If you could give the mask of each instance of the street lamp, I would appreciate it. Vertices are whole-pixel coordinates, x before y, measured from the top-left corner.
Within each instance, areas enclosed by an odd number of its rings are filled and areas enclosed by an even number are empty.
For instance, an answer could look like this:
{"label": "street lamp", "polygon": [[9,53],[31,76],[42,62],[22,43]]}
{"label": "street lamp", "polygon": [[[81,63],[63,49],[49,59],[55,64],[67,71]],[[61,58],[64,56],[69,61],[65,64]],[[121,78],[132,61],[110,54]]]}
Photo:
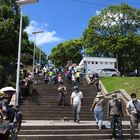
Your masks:
{"label": "street lamp", "polygon": [[16,83],[16,105],[20,104],[19,103],[19,87],[20,73],[20,64],[21,50],[21,45],[22,31],[22,16],[23,6],[27,4],[36,3],[34,2],[39,2],[39,0],[20,0],[16,2],[19,7],[20,5],[20,23],[19,36],[18,51],[18,57],[17,68]]}
{"label": "street lamp", "polygon": [[34,41],[34,45],[33,56],[33,66],[32,73],[32,77],[34,77],[34,72],[35,64],[34,66],[35,62],[35,51],[36,39],[36,35],[43,32],[41,29],[40,31],[36,31],[31,33],[35,35]]}
{"label": "street lamp", "polygon": [[41,64],[41,55],[42,51],[40,46],[40,50],[39,59],[39,64]]}

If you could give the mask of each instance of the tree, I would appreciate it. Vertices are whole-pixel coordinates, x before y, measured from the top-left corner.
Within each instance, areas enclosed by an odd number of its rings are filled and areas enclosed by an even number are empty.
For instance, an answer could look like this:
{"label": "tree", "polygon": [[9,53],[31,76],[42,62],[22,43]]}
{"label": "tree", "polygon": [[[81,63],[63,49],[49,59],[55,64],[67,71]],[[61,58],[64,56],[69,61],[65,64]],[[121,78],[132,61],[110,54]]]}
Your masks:
{"label": "tree", "polygon": [[80,38],[81,39],[73,40],[69,40],[65,42],[59,44],[54,48],[53,48],[50,57],[49,55],[49,59],[53,60],[54,63],[55,61],[55,65],[58,66],[65,66],[67,63],[67,61],[71,61],[70,60],[75,63],[79,63],[82,58],[82,39]]}
{"label": "tree", "polygon": [[[137,68],[135,66],[139,67],[138,66],[137,61],[138,59],[139,61],[140,57],[138,54],[140,53],[139,39],[140,39],[139,31],[140,25],[140,10],[131,7],[126,4],[122,4],[118,6],[109,6],[109,7],[102,10],[101,10],[100,14],[93,17],[91,19],[89,22],[88,27],[84,32],[83,35],[84,45],[86,49],[87,54],[94,55],[92,56],[97,56],[118,57],[119,66],[119,70],[123,72],[125,72],[133,68]],[[137,57],[132,58],[132,54],[134,57],[135,53]]]}
{"label": "tree", "polygon": [[[5,77],[1,79],[5,79],[4,81],[0,81],[3,85],[4,84],[7,82],[8,74],[9,72],[13,71],[11,67],[11,63],[16,63],[17,59],[18,46],[19,34],[20,14],[20,10],[16,3],[16,0],[0,0],[0,64],[3,68],[3,70]],[[22,52],[28,52],[31,54],[32,54],[33,44],[29,42],[27,33],[24,32],[24,29],[28,26],[29,22],[29,21],[28,17],[24,16],[23,17],[22,42]],[[14,69],[15,71],[13,72],[16,72],[16,69]],[[13,73],[12,75],[14,75]]]}
{"label": "tree", "polygon": [[[20,17],[19,8],[16,4],[16,0],[0,0],[0,56],[1,64],[2,62],[3,57],[9,57],[11,61],[14,61],[17,57],[18,45],[19,29],[19,25]],[[29,23],[29,22],[28,18],[24,16],[23,19],[23,31]],[[28,38],[26,38],[26,41],[28,41]]]}

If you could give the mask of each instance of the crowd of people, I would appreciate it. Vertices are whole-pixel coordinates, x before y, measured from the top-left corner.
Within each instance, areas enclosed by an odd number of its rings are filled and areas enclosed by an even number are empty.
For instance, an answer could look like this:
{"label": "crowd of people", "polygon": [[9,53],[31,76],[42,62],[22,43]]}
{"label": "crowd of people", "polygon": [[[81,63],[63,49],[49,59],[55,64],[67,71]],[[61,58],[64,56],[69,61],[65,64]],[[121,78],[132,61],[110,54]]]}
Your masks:
{"label": "crowd of people", "polygon": [[[20,110],[19,106],[15,105],[11,105],[9,104],[14,93],[15,93],[15,89],[11,87],[7,87],[2,89],[0,91],[0,140],[17,140],[17,134],[19,133],[21,126],[22,118],[22,114]],[[7,91],[6,89],[7,88]]]}
{"label": "crowd of people", "polygon": [[[44,78],[45,83],[57,83],[59,84],[58,89],[58,97],[57,104],[63,107],[65,106],[65,97],[67,94],[67,89],[64,83],[64,80],[66,80],[72,85],[73,89],[70,99],[70,104],[72,105],[73,111],[73,118],[74,122],[79,123],[80,123],[80,116],[81,110],[83,103],[83,94],[81,90],[79,88],[80,78],[83,77],[80,72],[81,71],[75,71],[74,68],[64,70],[64,71],[59,70],[55,69],[49,69],[43,68]],[[110,126],[107,128],[112,128],[112,139],[116,139],[117,134],[120,140],[124,139],[123,138],[122,118],[124,117],[124,112],[123,108],[122,101],[121,99],[117,97],[117,94],[112,94],[112,99],[109,100],[107,106],[107,122],[110,122]],[[94,100],[91,106],[90,111],[93,111],[94,116],[96,121],[96,123],[100,131],[102,129],[104,112],[105,100],[103,95],[100,91],[99,82],[99,78],[97,74],[91,74],[90,69],[88,72],[88,76],[91,82],[90,84],[96,86],[97,91],[97,95]],[[140,117],[136,114],[140,114],[140,101],[136,98],[136,94],[134,92],[131,96],[132,100],[127,103],[126,110],[127,114],[130,118],[131,136],[132,139],[135,138],[135,132],[136,126],[140,126]],[[140,127],[139,130],[140,132]],[[118,129],[117,131],[115,130]]]}
{"label": "crowd of people", "polygon": [[[118,134],[118,139],[121,140],[123,140],[123,134],[122,119],[124,116],[124,109],[122,104],[122,100],[119,98],[118,97],[116,93],[112,94],[112,99],[109,100],[107,106],[107,124],[108,122],[111,124],[108,124],[107,128],[111,128],[112,130],[112,139],[115,140]],[[140,100],[138,99],[137,98],[136,93],[132,93],[131,95],[131,99],[126,105],[126,112],[130,119],[131,136],[131,140],[135,139],[136,137],[136,128],[138,128],[140,135]],[[98,92],[97,95],[94,100],[91,106],[90,111],[93,111],[95,119],[99,129],[100,131],[102,128],[103,116],[104,104],[105,106],[104,98],[103,94],[100,92]],[[140,139],[140,136],[139,137]]]}
{"label": "crowd of people", "polygon": [[[31,74],[31,73],[26,70],[23,71],[23,76],[21,80],[20,81],[20,99],[24,98],[38,95],[38,93],[36,89],[31,87],[35,84],[39,84],[38,79],[39,75],[42,75],[44,80],[45,84],[58,84],[58,93],[57,104],[60,106],[64,107],[65,105],[65,98],[67,95],[67,88],[65,85],[65,81],[72,85],[72,90],[73,88],[70,98],[70,105],[72,106],[73,112],[73,121],[76,123],[80,123],[80,119],[81,109],[83,105],[83,101],[84,97],[82,92],[79,88],[80,83],[80,79],[84,76],[79,72],[81,71],[76,70],[72,67],[71,69],[65,69],[47,68],[45,65],[42,69],[38,67],[36,67],[34,79]],[[8,140],[8,137],[11,136],[11,140],[15,140],[17,139],[17,135],[20,129],[22,120],[22,114],[19,108],[19,106],[11,106],[10,107],[9,102],[13,94],[14,93],[10,94],[7,92],[0,91],[0,122],[6,122],[7,119],[9,121],[8,122],[12,124],[4,133],[5,134],[0,133],[0,140]],[[123,134],[122,119],[124,116],[124,112],[122,102],[123,101],[118,98],[117,94],[112,94],[112,99],[109,100],[107,106],[107,122],[110,122],[109,127],[106,128],[111,128],[112,132],[112,139],[116,139],[116,138],[118,134],[119,140],[123,140]],[[104,95],[101,93],[99,85],[99,79],[98,75],[94,74],[91,74],[89,70],[88,72],[88,76],[91,82],[90,85],[95,85],[97,90],[97,94],[93,101],[93,102],[90,109],[89,109],[94,115],[95,120],[99,130],[103,129],[103,124],[105,100]],[[136,126],[139,126],[139,132],[140,130],[140,100],[138,100],[135,93],[132,93],[131,96],[132,100],[129,101],[126,106],[126,112],[130,119],[131,135],[131,139],[135,138]],[[118,129],[116,132],[116,128]]]}

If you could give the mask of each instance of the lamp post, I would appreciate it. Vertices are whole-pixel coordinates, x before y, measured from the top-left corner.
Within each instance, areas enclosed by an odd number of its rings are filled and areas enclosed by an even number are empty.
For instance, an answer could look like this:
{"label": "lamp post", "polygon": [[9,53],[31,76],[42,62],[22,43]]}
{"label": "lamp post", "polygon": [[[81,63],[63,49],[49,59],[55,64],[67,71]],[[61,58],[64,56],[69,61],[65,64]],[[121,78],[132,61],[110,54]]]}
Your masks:
{"label": "lamp post", "polygon": [[41,64],[41,56],[42,50],[41,52],[41,48],[40,46],[40,50],[39,59],[39,64]]}
{"label": "lamp post", "polygon": [[34,66],[35,60],[35,54],[36,48],[35,50],[36,40],[36,35],[43,32],[42,30],[38,31],[36,31],[31,33],[35,35],[34,40],[34,44],[33,57],[33,64],[32,73],[32,77],[34,77],[34,72],[35,64]]}
{"label": "lamp post", "polygon": [[19,36],[18,51],[18,57],[17,68],[16,83],[16,105],[20,104],[19,103],[19,87],[20,73],[20,64],[21,50],[21,46],[22,32],[22,21],[23,7],[25,5],[37,2],[39,2],[39,0],[20,0],[16,2],[19,7],[20,5],[20,23]]}

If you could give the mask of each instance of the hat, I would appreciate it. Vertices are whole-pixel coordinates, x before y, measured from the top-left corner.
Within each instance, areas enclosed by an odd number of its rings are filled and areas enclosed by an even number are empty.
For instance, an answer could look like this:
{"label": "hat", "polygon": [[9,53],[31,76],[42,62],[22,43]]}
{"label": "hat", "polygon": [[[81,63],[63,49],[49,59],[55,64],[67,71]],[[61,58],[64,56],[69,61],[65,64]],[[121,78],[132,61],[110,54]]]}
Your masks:
{"label": "hat", "polygon": [[0,98],[3,98],[5,94],[4,92],[0,90]]}
{"label": "hat", "polygon": [[97,98],[102,97],[103,97],[103,94],[100,92],[98,92],[96,96]]}
{"label": "hat", "polygon": [[12,88],[14,87],[7,86],[9,87],[5,87],[1,89],[0,90],[4,92],[11,91],[12,92],[16,92],[16,89]]}
{"label": "hat", "polygon": [[78,89],[80,88],[78,86],[74,86],[73,89],[73,90]]}

